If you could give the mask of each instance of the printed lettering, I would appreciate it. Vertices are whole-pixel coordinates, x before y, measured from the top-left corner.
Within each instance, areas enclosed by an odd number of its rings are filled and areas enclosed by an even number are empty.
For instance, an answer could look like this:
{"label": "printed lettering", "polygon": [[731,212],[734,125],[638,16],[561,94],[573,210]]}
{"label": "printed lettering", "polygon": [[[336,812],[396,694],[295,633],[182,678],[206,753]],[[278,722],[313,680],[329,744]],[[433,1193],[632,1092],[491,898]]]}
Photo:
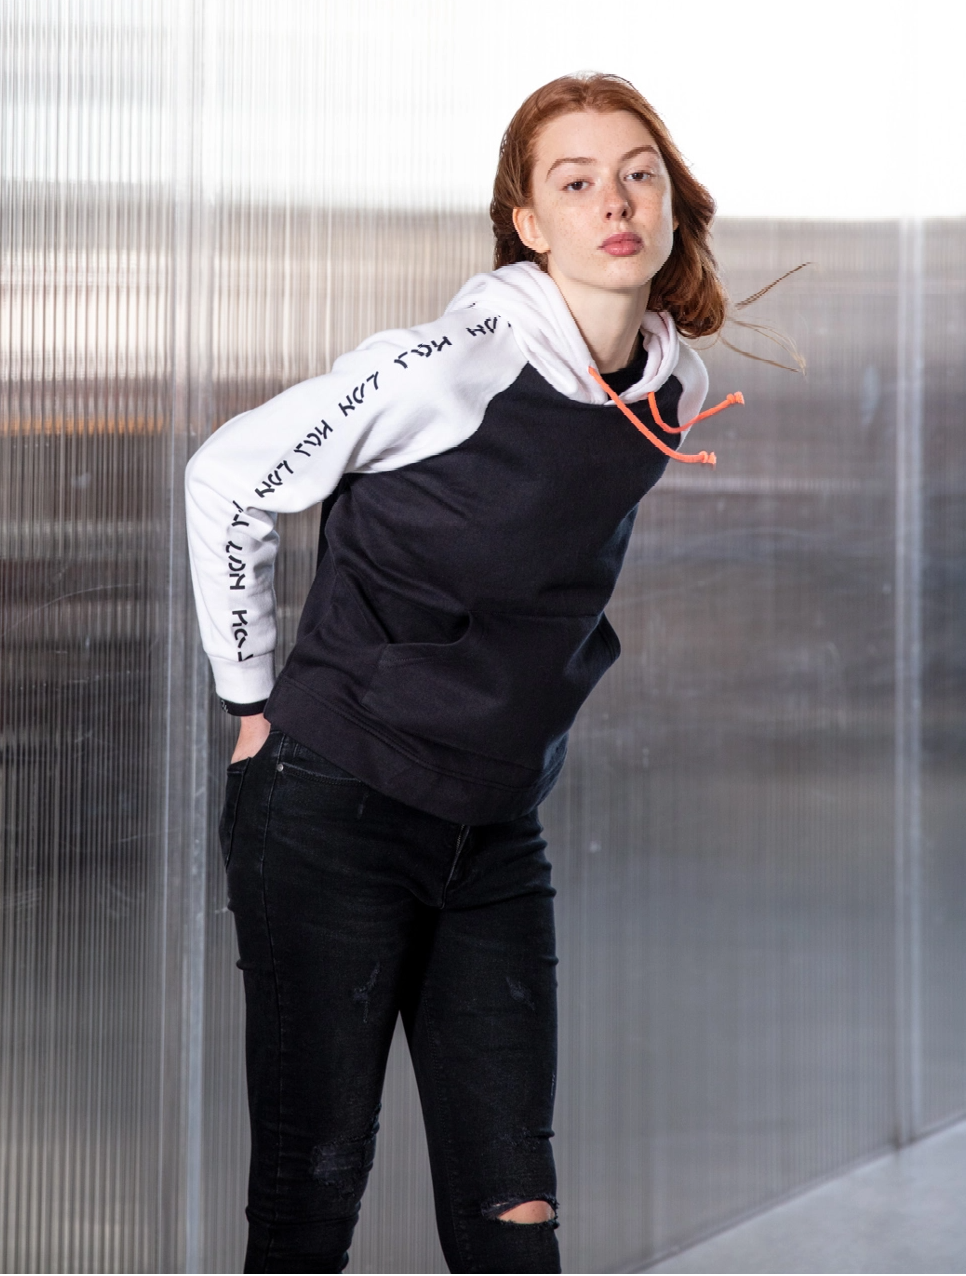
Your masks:
{"label": "printed lettering", "polygon": [[[237,591],[245,589],[244,581],[247,570],[247,565],[244,559],[240,555],[244,552],[243,547],[230,540],[226,543],[225,550],[227,561],[228,576],[235,582],[229,586],[230,590]],[[244,611],[237,611],[233,613],[238,619],[239,623],[243,621],[248,613]]]}
{"label": "printed lettering", "polygon": [[254,653],[244,654],[241,649],[246,643],[248,638],[247,621],[247,609],[236,609],[231,614],[236,618],[232,625],[232,632],[236,642],[237,650],[237,658],[239,662],[252,658]]}
{"label": "printed lettering", "polygon": [[412,350],[411,353],[419,355],[422,359],[430,356],[432,352],[432,347],[427,343],[420,343],[417,347]]}
{"label": "printed lettering", "polygon": [[466,331],[471,335],[486,335],[486,333],[493,333],[499,321],[499,317],[490,316],[482,321],[481,324],[473,327],[467,327]]}
{"label": "printed lettering", "polygon": [[394,359],[394,362],[401,365],[406,370],[408,370],[408,366],[405,361],[409,352],[403,352]]}
{"label": "printed lettering", "polygon": [[[367,386],[370,382],[374,391],[378,389],[378,372],[369,375],[365,380],[350,391],[344,402],[340,402],[339,406],[345,416],[357,406],[363,404]],[[396,362],[401,361],[397,358]]]}
{"label": "printed lettering", "polygon": [[284,481],[281,475],[280,471],[284,469],[291,475],[295,474],[287,460],[282,460],[277,468],[267,475],[261,487],[255,487],[256,495],[262,498],[269,495],[274,488],[282,487]]}
{"label": "printed lettering", "polygon": [[293,448],[293,452],[302,456],[306,459],[311,459],[311,455],[305,448],[310,447],[316,448],[321,446],[323,441],[333,432],[333,428],[323,419],[320,423],[321,429],[313,429]]}
{"label": "printed lettering", "polygon": [[451,346],[452,344],[448,336],[444,336],[439,342],[433,340],[432,345],[437,352],[441,351],[444,346]]}

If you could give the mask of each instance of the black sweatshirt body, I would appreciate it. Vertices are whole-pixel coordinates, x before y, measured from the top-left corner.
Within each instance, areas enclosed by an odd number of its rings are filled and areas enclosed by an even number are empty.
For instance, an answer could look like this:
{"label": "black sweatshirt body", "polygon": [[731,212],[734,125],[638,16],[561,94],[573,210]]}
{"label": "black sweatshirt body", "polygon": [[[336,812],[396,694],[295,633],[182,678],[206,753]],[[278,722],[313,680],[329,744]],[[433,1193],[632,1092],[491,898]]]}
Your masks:
{"label": "black sweatshirt body", "polygon": [[[619,641],[604,613],[624,559],[638,504],[663,473],[669,459],[608,401],[583,402],[550,383],[569,384],[538,354],[518,363],[494,394],[483,396],[479,420],[451,444],[383,469],[384,461],[343,467],[328,508],[319,567],[302,615],[296,643],[268,698],[264,713],[274,725],[387,795],[462,825],[511,819],[537,806],[552,788],[564,761],[568,731],[588,694],[620,653]],[[669,352],[644,333],[646,346],[635,364],[608,379],[619,392],[655,383],[655,362],[664,368],[655,392],[660,418],[675,427],[684,391],[699,406],[707,383],[695,354],[668,374]],[[307,446],[275,473],[274,500],[317,454]],[[226,699],[250,704],[258,695],[237,694],[250,657],[242,644]],[[634,410],[653,433],[675,448],[681,437],[658,428],[645,401]],[[233,519],[256,524],[259,511],[234,498]],[[451,366],[457,369],[461,337],[450,326],[446,346],[457,349]],[[519,330],[520,314],[498,316],[504,329]],[[245,530],[229,529],[233,544],[244,545]],[[458,317],[478,320],[472,308]]]}

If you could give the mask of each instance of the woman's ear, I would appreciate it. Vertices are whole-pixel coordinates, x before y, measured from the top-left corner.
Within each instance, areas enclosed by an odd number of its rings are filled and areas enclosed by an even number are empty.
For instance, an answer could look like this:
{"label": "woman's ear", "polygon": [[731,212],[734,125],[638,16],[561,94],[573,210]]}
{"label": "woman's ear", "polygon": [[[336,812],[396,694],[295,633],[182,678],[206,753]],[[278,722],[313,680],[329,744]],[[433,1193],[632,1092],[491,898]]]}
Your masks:
{"label": "woman's ear", "polygon": [[549,250],[549,245],[540,233],[533,208],[514,208],[513,213],[513,224],[523,245],[538,254],[546,254]]}

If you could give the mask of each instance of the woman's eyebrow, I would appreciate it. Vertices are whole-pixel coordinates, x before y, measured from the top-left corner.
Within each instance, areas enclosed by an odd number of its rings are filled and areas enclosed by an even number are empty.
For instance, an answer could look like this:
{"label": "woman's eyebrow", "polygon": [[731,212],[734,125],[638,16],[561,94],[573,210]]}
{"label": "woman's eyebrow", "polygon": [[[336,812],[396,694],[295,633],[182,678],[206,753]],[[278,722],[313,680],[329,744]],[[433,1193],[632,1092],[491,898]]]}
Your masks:
{"label": "woman's eyebrow", "polygon": [[660,159],[660,153],[655,145],[650,144],[646,144],[633,149],[621,157],[620,163],[624,163],[636,156],[645,152],[650,152]]}
{"label": "woman's eyebrow", "polygon": [[565,164],[591,164],[596,161],[591,157],[563,157],[556,160],[547,171],[547,178],[558,167]]}
{"label": "woman's eyebrow", "polygon": [[[554,162],[547,171],[546,178],[558,167],[565,164],[591,164],[598,162],[592,157],[561,157]],[[645,144],[631,150],[620,157],[619,163],[622,164],[642,153],[649,152],[660,158],[660,152],[653,144]]]}

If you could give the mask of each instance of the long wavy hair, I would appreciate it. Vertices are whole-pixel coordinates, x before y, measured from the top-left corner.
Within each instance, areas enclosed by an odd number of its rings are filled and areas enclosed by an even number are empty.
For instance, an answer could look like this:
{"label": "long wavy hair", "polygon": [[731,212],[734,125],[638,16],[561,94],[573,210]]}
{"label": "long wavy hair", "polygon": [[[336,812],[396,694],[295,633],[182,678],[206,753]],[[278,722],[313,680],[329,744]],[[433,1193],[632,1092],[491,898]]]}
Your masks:
{"label": "long wavy hair", "polygon": [[710,230],[716,206],[708,190],[694,178],[660,117],[632,84],[616,75],[596,73],[561,77],[536,90],[523,103],[513,117],[502,140],[490,211],[495,241],[494,268],[520,261],[533,261],[545,270],[545,258],[523,245],[513,224],[513,209],[531,206],[536,139],[544,126],[557,117],[576,111],[627,112],[637,117],[651,133],[663,157],[671,181],[673,214],[678,223],[670,256],[651,282],[649,309],[669,312],[681,334],[693,338],[717,334],[727,318],[727,297],[710,244]]}

